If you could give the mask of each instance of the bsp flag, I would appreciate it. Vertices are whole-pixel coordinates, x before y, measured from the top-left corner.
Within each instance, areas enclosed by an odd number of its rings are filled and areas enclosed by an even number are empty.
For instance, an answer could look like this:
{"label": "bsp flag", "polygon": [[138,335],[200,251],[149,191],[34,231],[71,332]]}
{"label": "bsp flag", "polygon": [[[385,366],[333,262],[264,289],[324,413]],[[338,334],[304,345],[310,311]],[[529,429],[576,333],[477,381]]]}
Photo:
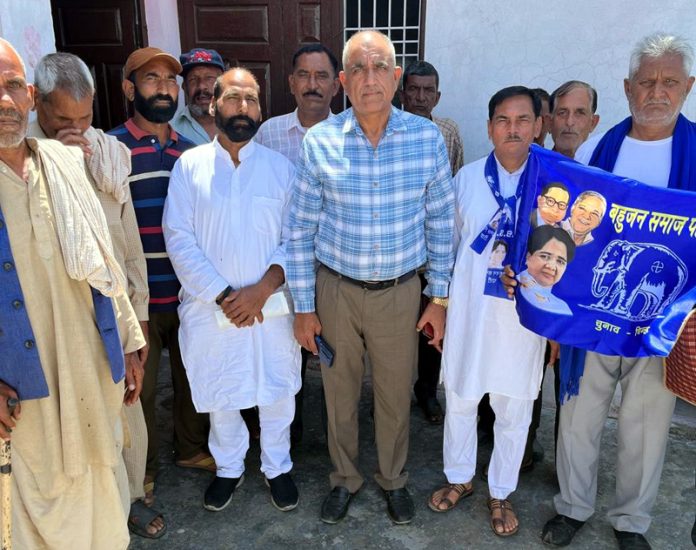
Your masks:
{"label": "bsp flag", "polygon": [[653,187],[580,164],[556,153],[532,145],[530,151],[527,184],[522,193],[512,257],[512,267],[518,275],[516,306],[522,324],[533,331],[561,343],[605,354],[627,356],[668,355],[677,337],[682,321],[696,302],[696,193]]}

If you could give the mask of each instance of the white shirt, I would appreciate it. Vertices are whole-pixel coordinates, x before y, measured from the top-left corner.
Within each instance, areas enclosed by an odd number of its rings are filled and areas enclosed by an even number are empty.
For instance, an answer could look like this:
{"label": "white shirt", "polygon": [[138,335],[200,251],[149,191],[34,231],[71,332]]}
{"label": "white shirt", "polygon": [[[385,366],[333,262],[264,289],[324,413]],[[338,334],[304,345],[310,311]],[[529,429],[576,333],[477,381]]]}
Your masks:
{"label": "white shirt", "polygon": [[[672,136],[661,140],[651,141],[643,141],[627,136],[622,143],[613,171],[614,174],[631,179],[657,187],[667,188],[671,169],[672,151]],[[588,164],[597,145],[604,134],[589,139],[576,151],[575,160],[584,164]]]}
{"label": "white shirt", "polygon": [[[513,300],[484,295],[485,278],[494,239],[490,240],[482,254],[478,254],[469,246],[499,208],[485,180],[484,170],[486,157],[463,167],[453,181],[456,199],[456,229],[459,244],[452,278],[442,361],[442,380],[447,388],[463,399],[478,400],[487,392],[514,398],[534,400],[538,395],[542,374],[545,339],[521,326]],[[514,195],[524,166],[514,173],[508,173],[498,162],[498,170],[501,192],[504,197]]]}
{"label": "white shirt", "polygon": [[215,314],[220,309],[213,300],[229,285],[238,289],[258,282],[272,264],[285,267],[285,250],[281,242],[281,230],[285,222],[294,170],[287,158],[251,141],[240,150],[240,164],[236,167],[216,138],[213,142],[185,152],[173,167],[163,218],[163,228],[168,253],[181,284],[179,313],[180,321],[179,342],[196,409],[200,412],[243,409],[256,405],[267,406],[296,393],[300,387],[300,352],[293,334],[292,315],[270,318],[246,328],[237,328],[231,324],[220,329]]}
{"label": "white shirt", "polygon": [[[271,118],[262,124],[255,137],[255,141],[269,148],[282,154],[295,165],[299,158],[299,154],[302,141],[308,129],[302,126],[298,117],[296,108],[293,112]],[[330,112],[328,118],[335,116]]]}

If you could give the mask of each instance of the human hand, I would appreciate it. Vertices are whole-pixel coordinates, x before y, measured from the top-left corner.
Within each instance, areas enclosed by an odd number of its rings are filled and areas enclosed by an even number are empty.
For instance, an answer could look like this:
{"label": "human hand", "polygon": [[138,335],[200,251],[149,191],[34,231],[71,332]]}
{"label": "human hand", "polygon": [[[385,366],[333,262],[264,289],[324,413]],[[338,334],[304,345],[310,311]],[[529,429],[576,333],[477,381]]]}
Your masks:
{"label": "human hand", "polygon": [[299,344],[313,354],[318,356],[318,351],[315,340],[315,336],[321,333],[322,327],[318,317],[314,311],[310,313],[296,313],[293,326],[295,337]]}
{"label": "human hand", "polygon": [[140,362],[142,367],[144,368],[149,352],[149,330],[148,321],[140,321],[139,323],[146,343],[145,346],[137,350],[138,358]]}
{"label": "human hand", "polygon": [[144,376],[144,368],[138,356],[138,351],[125,354],[125,379],[126,389],[124,397],[124,403],[128,406],[133,405],[138,399],[142,389],[142,384]]}
{"label": "human hand", "polygon": [[[3,382],[0,382],[0,438],[5,441],[9,441],[11,438],[10,434],[12,430],[21,416],[21,406],[18,401],[18,396],[15,390]],[[10,400],[18,402],[12,411],[10,405]]]}
{"label": "human hand", "polygon": [[262,281],[258,283],[231,292],[221,303],[221,307],[226,317],[238,328],[252,326],[256,320],[262,323],[264,319],[262,313],[262,309],[268,298],[275,291]]}
{"label": "human hand", "polygon": [[86,158],[89,158],[92,154],[92,149],[89,141],[84,136],[82,131],[76,128],[66,128],[59,130],[56,134],[55,139],[68,146],[77,146],[81,148]]}
{"label": "human hand", "polygon": [[506,265],[500,278],[507,293],[509,299],[514,299],[515,288],[518,283],[515,278],[515,274],[510,265]]}
{"label": "human hand", "polygon": [[420,332],[429,323],[433,329],[432,339],[428,340],[428,344],[434,346],[438,351],[442,352],[442,340],[444,336],[446,317],[446,308],[440,305],[429,303],[426,307],[416,326],[416,330]]}

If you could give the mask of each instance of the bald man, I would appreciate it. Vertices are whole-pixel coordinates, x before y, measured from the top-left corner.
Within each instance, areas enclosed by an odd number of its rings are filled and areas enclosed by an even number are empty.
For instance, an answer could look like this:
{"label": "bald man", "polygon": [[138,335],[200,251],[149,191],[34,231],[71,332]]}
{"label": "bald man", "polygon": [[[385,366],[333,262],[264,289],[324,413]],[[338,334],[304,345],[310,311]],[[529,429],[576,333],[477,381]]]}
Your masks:
{"label": "bald man", "polygon": [[[126,281],[113,252],[106,220],[86,174],[82,150],[51,140],[26,138],[28,114],[34,103],[34,88],[26,82],[23,62],[9,43],[0,39],[0,252],[3,268],[0,272],[0,343],[0,438],[12,440],[12,539],[16,548],[126,549],[130,540],[126,523],[129,501],[122,501],[116,479],[126,479],[120,451],[123,432],[119,415],[124,397],[125,363],[138,362],[137,351],[145,346],[142,331],[125,292]],[[141,387],[127,375],[126,400],[137,399]],[[8,399],[21,400],[15,411],[8,410]]]}

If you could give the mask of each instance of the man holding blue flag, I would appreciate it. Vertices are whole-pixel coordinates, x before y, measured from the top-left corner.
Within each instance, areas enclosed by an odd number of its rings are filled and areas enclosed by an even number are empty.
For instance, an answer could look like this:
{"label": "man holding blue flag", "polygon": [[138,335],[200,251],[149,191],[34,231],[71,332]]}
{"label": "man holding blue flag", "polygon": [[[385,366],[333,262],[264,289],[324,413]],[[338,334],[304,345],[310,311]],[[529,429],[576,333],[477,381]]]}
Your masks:
{"label": "man holding blue flag", "polygon": [[[620,548],[651,548],[644,536],[651,522],[651,510],[657,495],[675,397],[663,386],[662,357],[626,358],[567,348],[562,351],[562,377],[570,378],[567,389],[579,381],[579,393],[564,404],[561,410],[557,463],[560,492],[553,500],[558,514],[545,525],[542,535],[543,542],[558,546],[568,545],[575,534],[594,513],[601,434],[617,383],[621,383],[622,401],[618,421],[618,452],[616,470],[616,496],[607,512]],[[693,48],[682,38],[663,34],[653,34],[641,40],[632,52],[628,78],[623,82],[632,115],[601,136],[590,139],[577,151],[576,160],[657,187],[696,191],[696,125],[679,113],[695,81],[689,74],[694,60]]]}
{"label": "man holding blue flag", "polygon": [[442,374],[447,400],[443,454],[447,483],[433,493],[429,500],[429,507],[436,512],[445,512],[455,507],[459,500],[471,494],[477,459],[477,408],[483,395],[489,393],[491,406],[495,414],[493,451],[488,472],[490,523],[495,535],[508,537],[518,531],[518,521],[508,497],[516,488],[534,403],[540,388],[545,340],[520,325],[513,302],[496,294],[499,277],[489,266],[491,257],[502,243],[510,244],[520,195],[529,176],[527,168],[530,145],[541,129],[540,101],[532,91],[522,86],[513,86],[498,91],[489,102],[488,134],[495,148],[490,155],[463,167],[454,179],[457,255],[450,293],[453,306],[448,312],[442,367]]}

